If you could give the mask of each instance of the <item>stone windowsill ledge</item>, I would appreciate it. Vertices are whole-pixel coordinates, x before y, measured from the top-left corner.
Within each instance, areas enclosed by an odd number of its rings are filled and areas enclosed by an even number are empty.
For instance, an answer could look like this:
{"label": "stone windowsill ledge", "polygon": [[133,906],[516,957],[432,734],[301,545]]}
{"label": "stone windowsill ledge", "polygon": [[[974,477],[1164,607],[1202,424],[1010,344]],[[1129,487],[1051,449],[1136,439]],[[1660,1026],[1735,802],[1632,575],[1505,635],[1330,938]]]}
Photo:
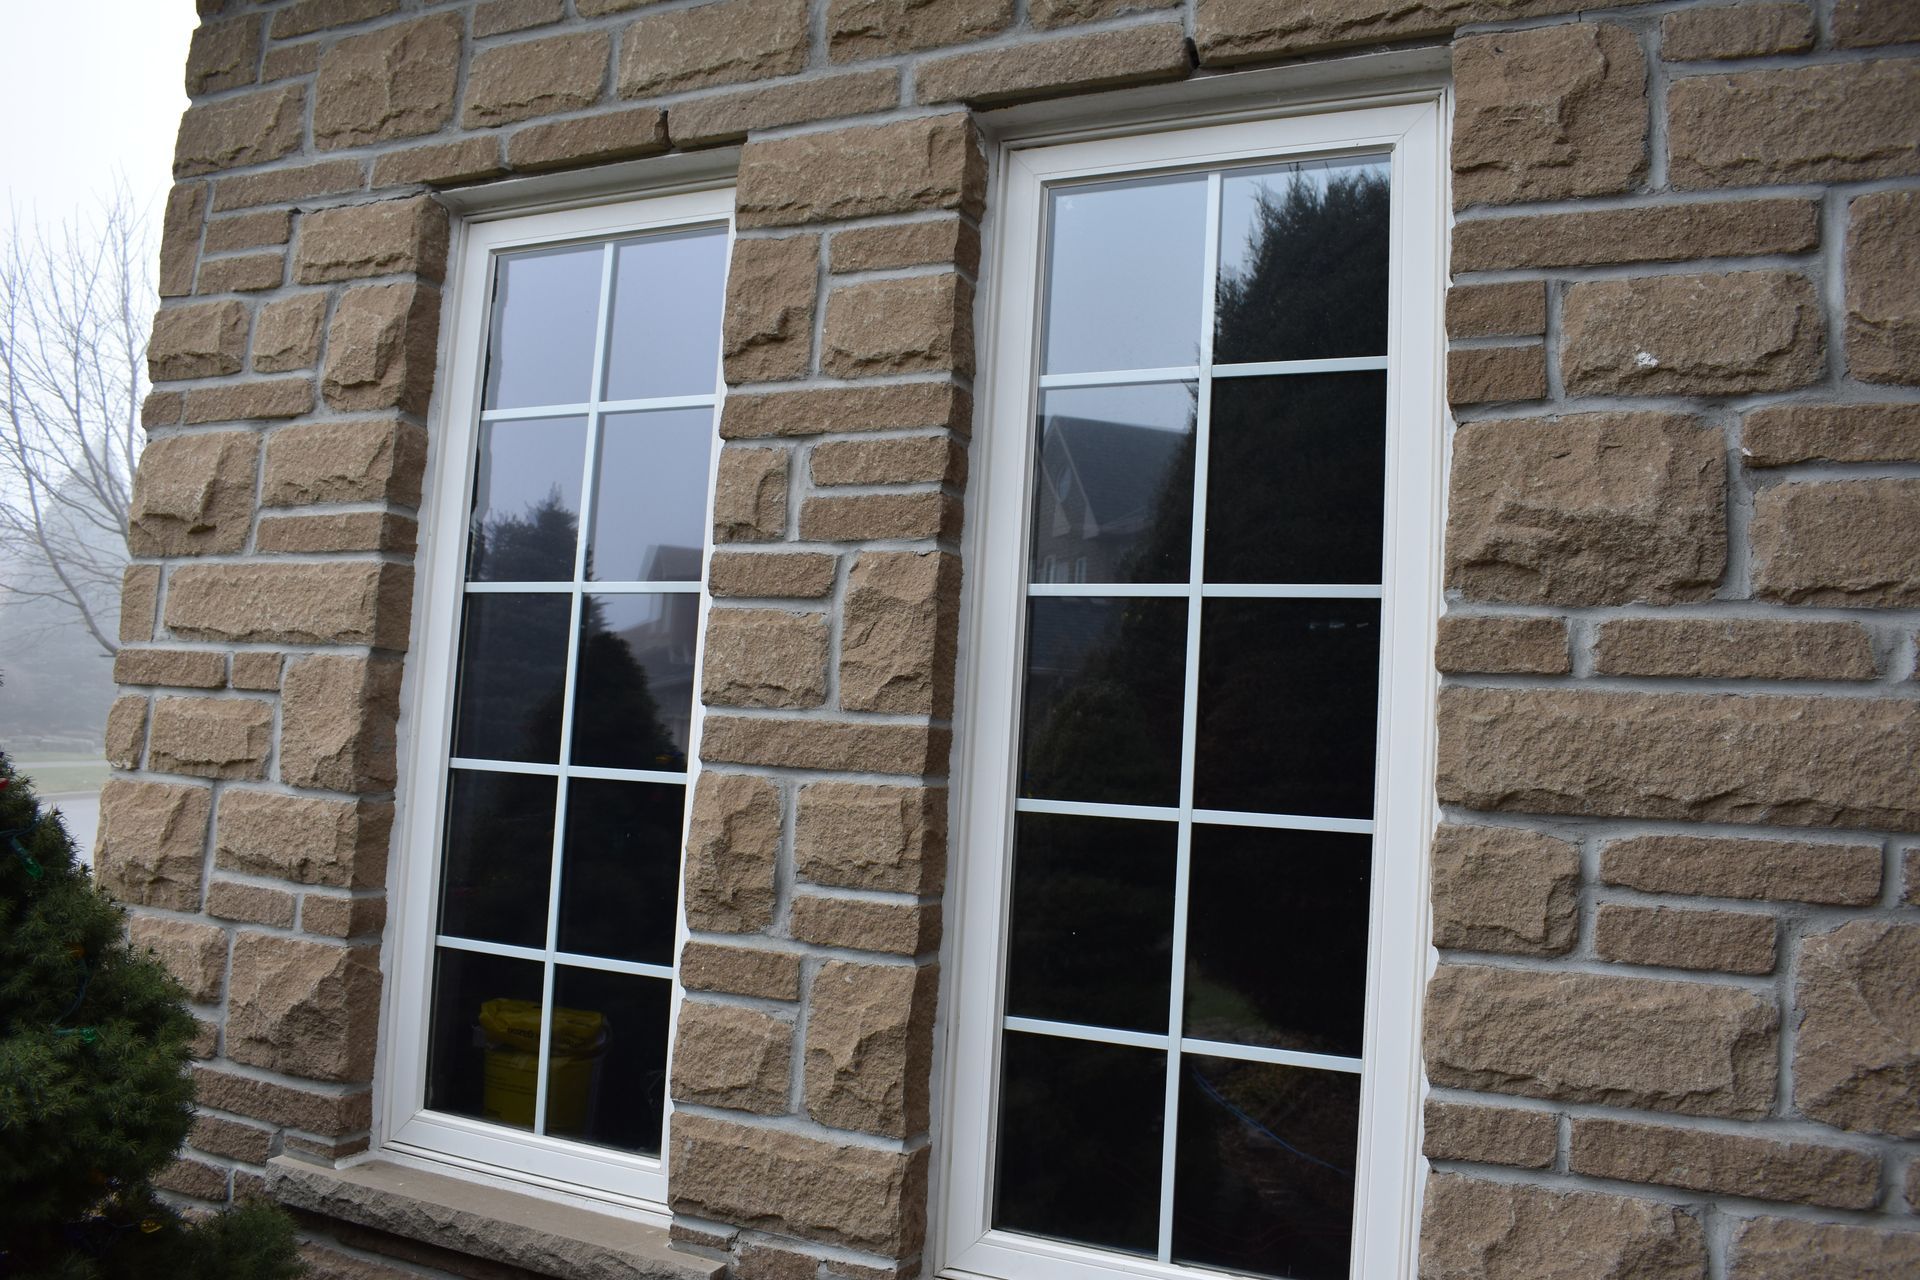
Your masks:
{"label": "stone windowsill ledge", "polygon": [[337,1170],[282,1156],[268,1162],[268,1194],[285,1207],[379,1231],[467,1255],[552,1276],[598,1280],[718,1280],[725,1265],[669,1248],[667,1232],[659,1227],[507,1190],[376,1160]]}

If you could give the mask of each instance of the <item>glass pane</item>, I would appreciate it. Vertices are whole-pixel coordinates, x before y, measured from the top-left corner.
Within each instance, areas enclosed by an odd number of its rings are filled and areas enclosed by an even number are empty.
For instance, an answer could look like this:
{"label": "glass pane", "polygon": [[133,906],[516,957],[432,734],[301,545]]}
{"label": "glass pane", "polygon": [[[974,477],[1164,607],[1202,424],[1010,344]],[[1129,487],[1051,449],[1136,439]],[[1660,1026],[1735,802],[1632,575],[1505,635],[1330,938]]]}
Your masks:
{"label": "glass pane", "polygon": [[1373,809],[1380,602],[1372,600],[1218,600],[1203,604],[1196,747],[1195,804],[1198,808],[1370,819]]}
{"label": "glass pane", "polygon": [[1050,233],[1042,371],[1048,373],[1113,371],[1197,364],[1202,327],[1206,185],[1202,175],[1055,190],[1050,195]]}
{"label": "glass pane", "polygon": [[1386,390],[1385,373],[1365,372],[1216,380],[1213,384],[1208,470],[1206,581],[1220,583],[1379,583],[1382,571]]}
{"label": "glass pane", "polygon": [[724,227],[653,237],[619,243],[616,253],[611,344],[608,357],[607,400],[713,394],[716,389],[728,240]]}
{"label": "glass pane", "polygon": [[454,769],[449,774],[446,847],[443,864],[440,933],[530,947],[546,946],[547,906],[557,786],[554,778]]}
{"label": "glass pane", "polygon": [[1184,1032],[1187,1037],[1352,1057],[1361,1055],[1369,922],[1371,838],[1366,835],[1194,825],[1189,880]]}
{"label": "glass pane", "polygon": [[558,938],[561,951],[602,957],[668,965],[672,964],[685,787],[674,785],[575,778],[569,785]]}
{"label": "glass pane", "polygon": [[1159,1033],[1167,1031],[1177,825],[1169,822],[1144,822],[1071,816],[1018,814],[1010,929],[1007,1011],[1010,1015]]}
{"label": "glass pane", "polygon": [[1189,580],[1196,389],[1192,383],[1047,391],[1040,398],[1038,475],[1030,568],[1033,582],[1183,582]]}
{"label": "glass pane", "polygon": [[1187,602],[1181,599],[1039,598],[1030,600],[1020,794],[1035,798],[1164,805],[1178,801]]}
{"label": "glass pane", "polygon": [[594,594],[583,597],[580,654],[574,704],[572,762],[576,764],[678,772],[685,769],[692,708],[693,663],[697,638],[699,595],[691,593]]}
{"label": "glass pane", "polygon": [[1222,180],[1221,247],[1214,357],[1216,364],[1386,354],[1390,203],[1388,159],[1382,158],[1308,162],[1261,170],[1229,172]]}
{"label": "glass pane", "polygon": [[1302,1280],[1344,1280],[1349,1275],[1360,1083],[1356,1075],[1200,1056],[1182,1057],[1175,1182],[1173,1260],[1179,1262]]}
{"label": "glass pane", "polygon": [[587,420],[576,417],[481,423],[470,529],[468,578],[474,581],[569,581],[573,578]]}
{"label": "glass pane", "polygon": [[557,763],[571,606],[568,595],[551,593],[472,594],[466,598],[454,726],[454,755],[471,758]]}
{"label": "glass pane", "polygon": [[1001,1109],[993,1226],[1151,1255],[1156,1248],[1166,1064],[1164,1052],[1008,1031],[1003,1038]]}
{"label": "glass pane", "polygon": [[498,261],[488,346],[484,409],[583,403],[590,397],[604,248],[595,245],[501,256]]}
{"label": "glass pane", "polygon": [[537,1028],[544,975],[541,963],[437,947],[435,983],[430,1015],[426,1107],[524,1129],[534,1127],[536,1048],[527,1025]]}
{"label": "glass pane", "polygon": [[705,408],[611,415],[603,419],[592,531],[587,558],[587,579],[606,581],[696,581],[701,577],[713,432],[711,410]]}
{"label": "glass pane", "polygon": [[654,1155],[659,1154],[666,1083],[671,983],[662,979],[558,965],[555,972],[555,1012],[544,1129],[549,1135]]}

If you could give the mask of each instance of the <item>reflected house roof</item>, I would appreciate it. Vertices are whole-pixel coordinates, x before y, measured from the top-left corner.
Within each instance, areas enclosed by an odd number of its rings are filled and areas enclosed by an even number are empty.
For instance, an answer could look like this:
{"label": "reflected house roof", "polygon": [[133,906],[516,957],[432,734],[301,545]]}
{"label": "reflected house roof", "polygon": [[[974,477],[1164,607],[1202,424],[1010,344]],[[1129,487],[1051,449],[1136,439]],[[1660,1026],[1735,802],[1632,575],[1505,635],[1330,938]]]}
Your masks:
{"label": "reflected house roof", "polygon": [[1138,530],[1150,523],[1171,458],[1188,438],[1184,433],[1109,421],[1051,415],[1044,420],[1041,465],[1043,478],[1057,496],[1062,509],[1076,521],[1079,536],[1089,540]]}

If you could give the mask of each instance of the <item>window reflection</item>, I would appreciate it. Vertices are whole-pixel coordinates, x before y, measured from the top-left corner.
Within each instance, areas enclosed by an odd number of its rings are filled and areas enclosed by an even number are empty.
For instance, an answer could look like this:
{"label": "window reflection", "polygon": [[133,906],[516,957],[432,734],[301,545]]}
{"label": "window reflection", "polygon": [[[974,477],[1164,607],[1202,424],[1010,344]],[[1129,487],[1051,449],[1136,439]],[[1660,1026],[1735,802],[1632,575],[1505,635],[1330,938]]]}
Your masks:
{"label": "window reflection", "polygon": [[1200,174],[1174,178],[1062,188],[1052,194],[1042,373],[1099,372],[1190,365],[1198,362],[1205,268],[1206,179]]}
{"label": "window reflection", "polygon": [[699,596],[689,593],[595,594],[583,597],[573,725],[572,760],[574,764],[676,772],[685,770],[691,725],[693,667],[697,640]]}
{"label": "window reflection", "polygon": [[1183,582],[1189,575],[1197,388],[1193,383],[1178,383],[1047,391],[1040,397],[1039,459],[1031,553],[1033,582]]}
{"label": "window reflection", "polygon": [[468,580],[514,582],[569,581],[574,576],[577,528],[586,436],[586,419],[576,417],[481,423],[469,535]]}

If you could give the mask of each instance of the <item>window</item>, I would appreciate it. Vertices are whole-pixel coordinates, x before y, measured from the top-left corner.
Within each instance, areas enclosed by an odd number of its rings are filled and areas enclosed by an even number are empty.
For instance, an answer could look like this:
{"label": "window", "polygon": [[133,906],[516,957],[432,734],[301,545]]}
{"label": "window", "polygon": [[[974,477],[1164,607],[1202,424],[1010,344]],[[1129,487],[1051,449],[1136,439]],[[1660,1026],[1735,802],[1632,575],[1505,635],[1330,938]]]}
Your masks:
{"label": "window", "polygon": [[664,1201],[663,1151],[685,809],[698,730],[696,692],[718,403],[720,318],[730,238],[730,192],[713,191],[469,225],[460,257],[431,518],[407,823],[401,957],[392,1002],[391,1147],[641,1203]]}
{"label": "window", "polygon": [[1424,848],[1431,821],[1431,642],[1438,597],[1440,114],[1432,94],[1405,104],[1006,151],[983,496],[975,527],[974,695],[967,711],[957,1002],[948,1104],[952,1149],[942,1261],[947,1270],[1005,1277],[1173,1276],[1190,1267],[1273,1277],[1409,1275],[1417,1122],[1417,996],[1425,959]]}

